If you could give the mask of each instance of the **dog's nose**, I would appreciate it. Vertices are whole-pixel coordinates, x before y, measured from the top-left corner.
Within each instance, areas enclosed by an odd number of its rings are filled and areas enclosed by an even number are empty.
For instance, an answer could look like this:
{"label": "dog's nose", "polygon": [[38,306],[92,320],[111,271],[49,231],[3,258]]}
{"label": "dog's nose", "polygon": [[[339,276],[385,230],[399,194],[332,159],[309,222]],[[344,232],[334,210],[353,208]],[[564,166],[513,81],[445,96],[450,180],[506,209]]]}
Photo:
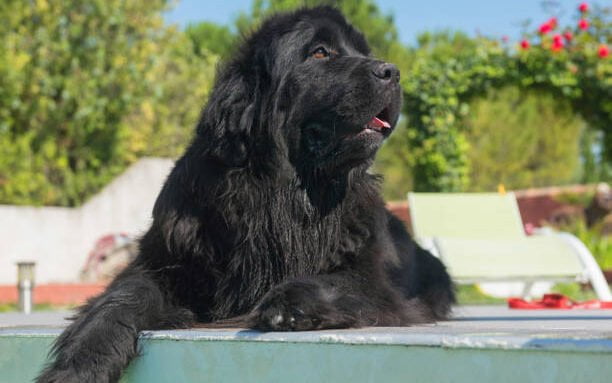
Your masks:
{"label": "dog's nose", "polygon": [[400,77],[400,72],[396,65],[389,63],[381,63],[376,65],[372,71],[373,74],[379,79],[385,81],[393,81],[398,82]]}

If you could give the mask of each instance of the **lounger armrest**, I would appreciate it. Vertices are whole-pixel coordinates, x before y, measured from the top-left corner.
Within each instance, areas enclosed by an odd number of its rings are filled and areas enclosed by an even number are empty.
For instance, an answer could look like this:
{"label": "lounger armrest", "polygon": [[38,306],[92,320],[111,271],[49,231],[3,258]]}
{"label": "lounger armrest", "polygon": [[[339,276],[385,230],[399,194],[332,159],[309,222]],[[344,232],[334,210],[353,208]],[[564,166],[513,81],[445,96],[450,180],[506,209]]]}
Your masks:
{"label": "lounger armrest", "polygon": [[553,235],[557,235],[567,243],[577,255],[585,270],[585,277],[591,284],[598,296],[599,300],[612,301],[612,294],[605,278],[598,264],[590,251],[582,241],[574,235],[567,232],[559,232]]}

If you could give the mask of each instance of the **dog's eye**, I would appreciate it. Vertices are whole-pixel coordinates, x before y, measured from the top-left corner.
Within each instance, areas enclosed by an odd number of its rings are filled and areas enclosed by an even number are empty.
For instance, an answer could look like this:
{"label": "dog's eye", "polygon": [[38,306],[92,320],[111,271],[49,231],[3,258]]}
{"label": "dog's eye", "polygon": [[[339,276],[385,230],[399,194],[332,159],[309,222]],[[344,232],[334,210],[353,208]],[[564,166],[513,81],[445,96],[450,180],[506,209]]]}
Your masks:
{"label": "dog's eye", "polygon": [[323,47],[318,47],[313,51],[312,56],[317,59],[320,59],[325,58],[329,56],[329,54],[328,50]]}

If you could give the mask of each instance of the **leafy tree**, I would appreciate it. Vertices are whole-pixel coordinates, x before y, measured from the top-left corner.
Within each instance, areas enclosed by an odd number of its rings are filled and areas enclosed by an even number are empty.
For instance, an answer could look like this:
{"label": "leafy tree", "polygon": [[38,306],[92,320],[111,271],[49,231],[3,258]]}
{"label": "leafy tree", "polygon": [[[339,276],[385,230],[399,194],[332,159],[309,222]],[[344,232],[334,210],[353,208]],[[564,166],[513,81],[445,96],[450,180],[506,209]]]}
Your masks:
{"label": "leafy tree", "polygon": [[[527,89],[536,89],[552,95],[558,100],[567,100],[574,112],[582,116],[590,128],[603,133],[603,161],[608,165],[612,159],[612,105],[610,101],[612,65],[608,45],[612,39],[610,23],[606,17],[607,10],[600,10],[587,15],[583,14],[574,28],[561,29],[552,18],[544,30],[536,36],[527,36],[515,50],[486,38],[476,38],[477,44],[466,52],[450,55],[445,59],[440,59],[435,55],[440,50],[416,49],[414,63],[404,80],[406,114],[410,128],[406,130],[405,142],[412,150],[414,161],[413,172],[415,189],[422,191],[455,191],[468,189],[470,177],[469,145],[466,136],[468,131],[461,118],[468,113],[471,100],[484,95],[490,90],[512,85]],[[565,31],[563,36],[555,31]]]}
{"label": "leafy tree", "polygon": [[[6,0],[0,3],[0,39],[3,47],[0,56],[0,203],[75,205],[104,185],[140,155],[151,153],[174,153],[174,149],[161,148],[162,140],[176,143],[185,141],[194,123],[187,127],[177,126],[193,119],[192,114],[199,109],[211,84],[208,67],[214,59],[193,65],[194,56],[192,44],[176,30],[164,27],[161,13],[166,9],[166,0],[96,0],[34,1]],[[148,142],[153,137],[153,146]]]}
{"label": "leafy tree", "polygon": [[[566,100],[557,100],[550,93],[522,90],[515,86],[498,89],[492,89],[483,96],[475,99],[469,104],[469,111],[461,121],[466,130],[467,158],[470,164],[468,191],[494,191],[501,182],[509,189],[561,184],[577,181],[580,174],[580,136],[586,131],[584,121],[572,111],[570,103]],[[383,192],[387,199],[403,199],[407,190],[413,190],[412,178],[413,158],[414,151],[405,143],[406,127],[405,120],[384,145],[376,161],[376,170],[384,174]]]}
{"label": "leafy tree", "polygon": [[219,57],[203,50],[197,55],[191,39],[184,34],[170,28],[158,45],[159,55],[156,65],[152,67],[148,75],[150,93],[122,119],[130,128],[126,133],[126,139],[129,146],[127,152],[129,162],[143,156],[178,157],[184,150],[191,138],[198,119],[213,84],[216,64]]}
{"label": "leafy tree", "polygon": [[[444,106],[447,102],[452,106],[458,106],[458,99],[453,93],[457,91],[450,83],[447,88],[445,84],[458,76],[461,62],[470,60],[478,54],[480,39],[474,39],[461,32],[447,31],[421,33],[417,39],[417,46],[410,51],[412,59],[402,79],[405,96],[404,121],[382,147],[376,162],[376,170],[382,173],[387,181],[383,186],[385,197],[389,199],[404,198],[407,190],[418,190],[429,179],[447,187],[457,176],[464,177],[467,184],[467,172],[462,175],[456,171],[451,173],[434,172],[419,174],[419,169],[432,160],[438,167],[457,169],[467,165],[469,160],[461,150],[458,156],[445,156],[446,151],[469,147],[467,141],[454,130],[449,131],[443,130],[437,132],[443,139],[427,138],[433,128],[432,121],[439,124],[455,122],[454,115],[447,119],[424,117],[423,124],[419,124],[421,114],[428,111],[423,106],[411,104],[413,95],[418,98],[422,91],[422,100],[433,105],[439,105],[445,110],[449,109]],[[459,65],[456,70],[443,73],[439,69],[448,65]],[[468,110],[466,104],[460,111],[465,114]]]}
{"label": "leafy tree", "polygon": [[[238,40],[232,31],[247,33],[271,12],[321,4],[335,5],[367,36],[376,56],[398,64],[402,72],[405,112],[398,130],[382,148],[376,167],[388,177],[386,192],[402,198],[405,190],[484,190],[502,178],[512,185],[542,182],[561,182],[571,176],[547,165],[552,157],[572,169],[576,146],[562,146],[554,137],[574,139],[579,121],[557,111],[561,108],[580,114],[588,126],[580,141],[584,180],[597,180],[611,175],[612,137],[611,61],[608,49],[612,38],[607,9],[595,8],[576,15],[575,26],[562,29],[551,19],[514,48],[486,38],[473,39],[459,33],[427,33],[420,36],[417,48],[405,48],[400,42],[392,16],[383,14],[373,0],[255,0],[250,13],[240,14],[232,28],[206,23],[189,26],[185,33],[163,25],[161,14],[167,6],[167,0],[105,0],[51,2],[47,0],[6,0],[0,3],[0,39],[3,49],[0,55],[0,203],[75,205],[94,192],[141,155],[177,156],[190,138],[192,129],[212,84],[216,59],[226,57]],[[505,137],[528,145],[530,161],[520,158],[522,177],[508,175],[492,164],[505,161],[492,143],[514,129],[516,134]],[[531,113],[535,104],[549,116],[545,130],[536,131],[525,127],[542,117]],[[504,115],[504,129],[494,129],[491,120],[495,114]],[[514,115],[502,105],[509,100],[522,112]],[[572,129],[557,129],[564,120]],[[544,95],[541,100],[532,94]]]}
{"label": "leafy tree", "polygon": [[185,32],[192,42],[196,54],[201,57],[205,57],[212,53],[225,59],[229,56],[237,42],[237,37],[228,26],[219,25],[211,22],[201,22],[188,25]]}
{"label": "leafy tree", "polygon": [[584,123],[572,110],[571,106],[567,100],[556,100],[551,94],[532,91],[522,91],[516,87],[509,87],[487,93],[486,98],[475,100],[471,105],[472,110],[465,122],[468,127],[467,139],[470,146],[469,155],[471,166],[469,189],[475,191],[494,191],[500,183],[511,189],[561,184],[576,180],[579,164],[579,142]]}
{"label": "leafy tree", "polygon": [[604,132],[592,129],[585,129],[580,141],[580,155],[582,163],[580,182],[587,183],[594,183],[612,180],[612,161],[607,160],[603,151],[604,145]]}
{"label": "leafy tree", "polygon": [[376,158],[374,165],[375,172],[384,175],[384,182],[382,185],[383,196],[388,200],[398,200],[405,199],[407,191],[414,190],[412,169],[414,165],[413,154],[410,147],[406,143],[405,137],[407,128],[408,129],[405,118],[400,120],[392,135],[385,141]]}

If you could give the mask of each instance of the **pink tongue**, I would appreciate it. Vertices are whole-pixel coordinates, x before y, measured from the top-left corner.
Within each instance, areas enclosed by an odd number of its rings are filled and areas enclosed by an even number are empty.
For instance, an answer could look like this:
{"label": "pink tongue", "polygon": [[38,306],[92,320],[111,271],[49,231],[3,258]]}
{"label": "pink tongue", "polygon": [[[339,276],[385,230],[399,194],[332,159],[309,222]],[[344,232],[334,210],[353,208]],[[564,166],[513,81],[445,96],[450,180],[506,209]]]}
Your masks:
{"label": "pink tongue", "polygon": [[368,125],[372,127],[381,128],[389,128],[391,127],[389,123],[376,117],[373,117],[372,120],[369,121]]}

